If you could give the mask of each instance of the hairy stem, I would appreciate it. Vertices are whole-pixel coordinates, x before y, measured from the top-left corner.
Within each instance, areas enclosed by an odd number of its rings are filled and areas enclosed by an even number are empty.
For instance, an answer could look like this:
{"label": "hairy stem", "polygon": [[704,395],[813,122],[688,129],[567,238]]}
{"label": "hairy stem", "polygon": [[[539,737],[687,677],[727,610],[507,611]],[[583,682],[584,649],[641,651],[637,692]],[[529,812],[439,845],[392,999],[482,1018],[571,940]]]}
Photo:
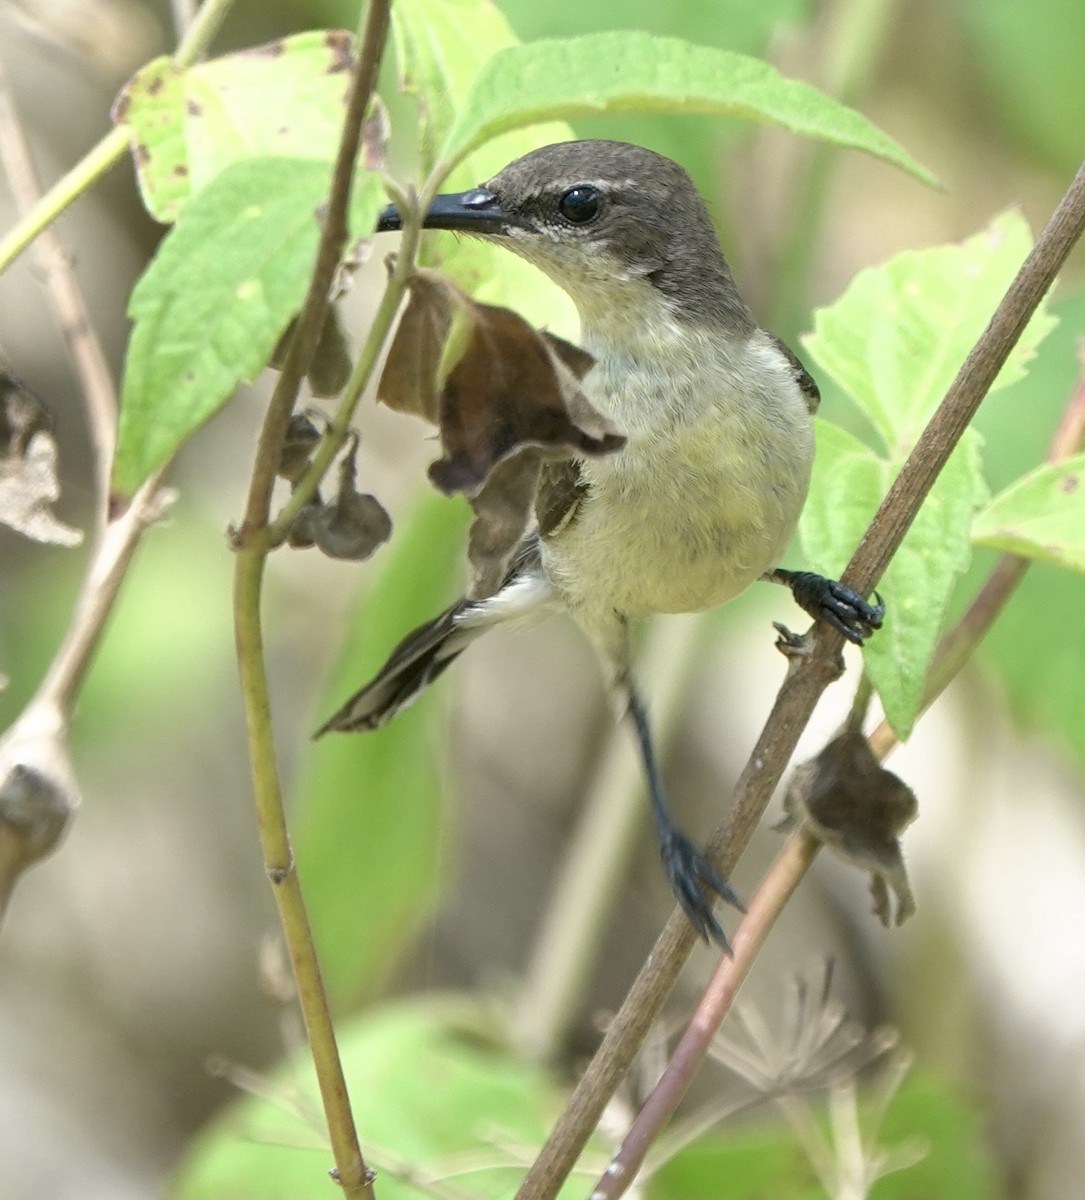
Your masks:
{"label": "hairy stem", "polygon": [[[871,594],[934,482],[1038,304],[1085,227],[1085,168],[1083,164],[912,452],[862,540],[843,580],[862,595]],[[696,938],[688,923],[679,912],[673,913],[518,1193],[518,1200],[551,1200],[556,1195],[667,998]],[[842,637],[826,626],[816,625],[808,639],[808,653],[792,659],[792,667],[736,788],[732,809],[709,845],[725,873],[731,873],[785,768],[824,688],[837,676]]]}
{"label": "hairy stem", "polygon": [[267,534],[268,545],[277,545],[285,538],[297,513],[310,500],[344,442],[362,395],[369,384],[395,320],[413,270],[421,233],[421,212],[432,196],[436,186],[434,182],[424,190],[420,202],[412,203],[406,196],[397,203],[403,218],[403,230],[399,250],[389,275],[385,290],[369,328],[365,341],[342,393],[335,413],[324,436],[314,453],[309,467],[293,490],[290,498],[269,528]]}

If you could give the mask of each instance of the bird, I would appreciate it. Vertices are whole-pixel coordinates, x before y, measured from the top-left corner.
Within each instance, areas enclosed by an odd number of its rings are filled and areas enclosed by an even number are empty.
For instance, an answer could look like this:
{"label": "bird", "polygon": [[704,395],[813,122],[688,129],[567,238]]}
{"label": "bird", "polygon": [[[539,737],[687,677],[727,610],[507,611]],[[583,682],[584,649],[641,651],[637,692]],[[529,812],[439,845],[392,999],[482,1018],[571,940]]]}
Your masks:
{"label": "bird", "polygon": [[[635,683],[630,646],[631,624],[657,614],[702,612],[731,600],[759,578],[788,585],[800,607],[858,644],[881,625],[885,607],[876,592],[873,604],[836,581],[779,566],[806,499],[814,452],[813,418],[820,400],[818,387],[795,353],[781,339],[758,326],[737,287],[704,201],[681,165],[637,144],[594,139],[555,143],[517,158],[480,187],[435,197],[423,216],[423,227],[452,230],[502,246],[538,267],[567,293],[580,313],[580,345],[596,360],[581,382],[586,397],[626,438],[618,451],[549,464],[536,503],[536,525],[523,540],[497,593],[482,599],[464,598],[401,640],[374,679],[347,700],[317,732],[377,730],[415,699],[475,640],[493,626],[553,608],[567,612],[593,645],[620,718],[630,720],[641,756],[660,855],[674,895],[700,937],[729,947],[714,908],[717,899],[741,909],[741,901],[716,867],[681,829],[670,811],[651,735],[647,706]],[[401,213],[391,204],[378,219],[378,232],[402,228]]]}

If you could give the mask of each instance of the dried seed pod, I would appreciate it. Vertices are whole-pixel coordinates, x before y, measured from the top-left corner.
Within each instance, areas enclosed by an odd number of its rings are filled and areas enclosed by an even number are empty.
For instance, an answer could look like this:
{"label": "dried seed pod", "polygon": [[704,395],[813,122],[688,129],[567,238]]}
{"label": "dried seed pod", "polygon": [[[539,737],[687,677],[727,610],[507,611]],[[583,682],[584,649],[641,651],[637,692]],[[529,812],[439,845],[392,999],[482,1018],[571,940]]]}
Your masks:
{"label": "dried seed pod", "polygon": [[350,347],[335,305],[331,305],[327,310],[307,376],[313,396],[319,398],[334,396],[340,393],[349,379],[353,365],[350,353]]}
{"label": "dried seed pod", "polygon": [[295,412],[291,417],[281,451],[277,474],[293,484],[298,482],[309,465],[313,450],[319,441],[321,434],[309,416],[303,412]]}
{"label": "dried seed pod", "polygon": [[861,732],[849,728],[836,737],[814,758],[795,768],[784,797],[786,815],[777,828],[790,828],[800,823],[810,834],[860,869],[869,872],[875,913],[887,927],[891,922],[890,891],[897,897],[895,923],[899,925],[916,910],[898,837],[917,815],[917,801],[912,789],[878,762]]}
{"label": "dried seed pod", "polygon": [[339,491],[335,501],[323,506],[314,520],[314,535],[317,546],[329,557],[359,561],[369,558],[377,547],[389,539],[392,529],[392,522],[387,512],[373,495],[358,492],[356,486],[356,463],[357,437],[339,465],[340,479]]}

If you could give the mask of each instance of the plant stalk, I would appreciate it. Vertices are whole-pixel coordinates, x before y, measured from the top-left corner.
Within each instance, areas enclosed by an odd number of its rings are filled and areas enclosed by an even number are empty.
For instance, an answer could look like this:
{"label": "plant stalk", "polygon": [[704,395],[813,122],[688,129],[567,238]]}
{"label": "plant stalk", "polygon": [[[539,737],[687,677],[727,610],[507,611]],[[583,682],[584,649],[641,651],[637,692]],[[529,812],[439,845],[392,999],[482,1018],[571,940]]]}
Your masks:
{"label": "plant stalk", "polygon": [[335,1177],[349,1200],[373,1200],[372,1178],[360,1149],[320,967],[289,840],[275,750],[261,626],[261,594],[267,555],[272,544],[267,536],[272,493],[284,435],[328,305],[329,292],[347,235],[347,212],[364,119],[371,100],[388,31],[390,0],[370,0],[359,34],[360,46],[333,176],[325,221],[309,288],[280,377],[270,402],[258,443],[242,528],[237,538],[234,591],[235,637],[261,846],[296,981],[298,996],[326,1117],[336,1166]]}
{"label": "plant stalk", "polygon": [[[1085,166],[1084,162],[900,472],[853,556],[843,581],[861,594],[870,595],[932,486],[1034,311],[1085,228]],[[554,1200],[666,1000],[695,941],[695,935],[680,911],[670,918],[547,1141],[517,1193],[517,1200]],[[714,835],[708,851],[730,875],[779,781],[824,688],[838,675],[842,637],[819,623],[808,634],[736,787],[733,808]]]}

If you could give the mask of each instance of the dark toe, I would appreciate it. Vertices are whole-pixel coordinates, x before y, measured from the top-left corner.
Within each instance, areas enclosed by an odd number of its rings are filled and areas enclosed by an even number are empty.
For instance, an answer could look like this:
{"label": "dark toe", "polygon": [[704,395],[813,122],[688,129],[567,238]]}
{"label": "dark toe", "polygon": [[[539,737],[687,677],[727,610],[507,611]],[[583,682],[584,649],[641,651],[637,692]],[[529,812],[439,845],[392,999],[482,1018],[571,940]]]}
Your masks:
{"label": "dark toe", "polygon": [[885,612],[884,602],[876,591],[873,605],[853,590],[836,581],[808,572],[786,573],[786,579],[798,604],[813,617],[827,622],[851,643],[861,645],[865,638],[881,627]]}
{"label": "dark toe", "polygon": [[693,846],[683,835],[676,834],[667,838],[661,846],[661,855],[675,896],[694,928],[704,940],[715,942],[729,954],[730,948],[726,936],[713,911],[714,899],[718,897],[742,911],[744,907],[735,892],[704,855]]}

